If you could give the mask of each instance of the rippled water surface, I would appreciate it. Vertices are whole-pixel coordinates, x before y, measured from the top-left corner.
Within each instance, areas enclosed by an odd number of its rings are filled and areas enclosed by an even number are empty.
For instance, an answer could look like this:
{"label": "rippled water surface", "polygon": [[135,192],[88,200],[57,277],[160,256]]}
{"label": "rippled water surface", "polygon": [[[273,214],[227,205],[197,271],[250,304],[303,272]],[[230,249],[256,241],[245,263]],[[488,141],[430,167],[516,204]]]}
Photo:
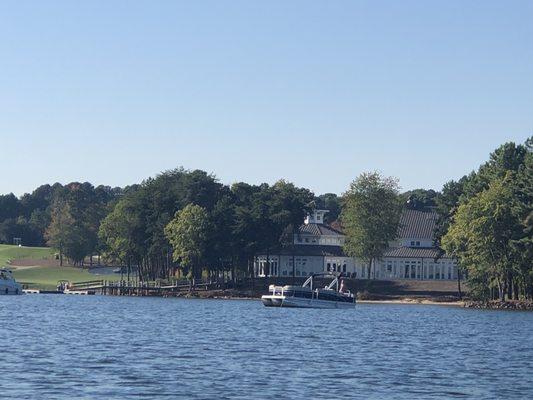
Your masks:
{"label": "rippled water surface", "polygon": [[355,310],[313,310],[264,308],[259,301],[231,301],[89,296],[28,295],[24,296],[0,296],[0,339],[2,344],[0,367],[0,398],[100,398],[104,399],[125,398],[255,399],[262,398],[326,399],[341,398],[533,398],[533,313],[471,310],[439,306],[399,305],[358,305]]}

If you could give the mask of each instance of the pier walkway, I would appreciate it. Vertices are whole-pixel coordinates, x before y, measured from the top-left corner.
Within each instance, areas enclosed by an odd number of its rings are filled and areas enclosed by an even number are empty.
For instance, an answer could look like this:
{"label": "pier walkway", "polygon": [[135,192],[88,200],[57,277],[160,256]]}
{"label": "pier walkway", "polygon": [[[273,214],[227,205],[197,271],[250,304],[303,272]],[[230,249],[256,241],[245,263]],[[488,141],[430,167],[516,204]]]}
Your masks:
{"label": "pier walkway", "polygon": [[173,282],[151,281],[146,282],[134,280],[109,281],[105,280],[90,280],[92,281],[74,282],[70,285],[69,290],[76,291],[90,291],[105,295],[116,295],[151,296],[175,295],[179,293],[186,293],[190,291],[205,291],[219,287],[219,283],[205,280],[197,281],[193,284],[185,280],[181,280]]}

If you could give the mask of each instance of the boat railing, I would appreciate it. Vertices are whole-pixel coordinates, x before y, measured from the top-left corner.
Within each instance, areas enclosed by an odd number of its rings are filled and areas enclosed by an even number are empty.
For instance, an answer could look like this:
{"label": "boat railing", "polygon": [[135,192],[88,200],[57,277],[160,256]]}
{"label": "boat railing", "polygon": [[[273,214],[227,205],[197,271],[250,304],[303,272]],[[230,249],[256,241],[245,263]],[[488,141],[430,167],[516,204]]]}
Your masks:
{"label": "boat railing", "polygon": [[271,295],[283,295],[284,288],[283,287],[283,286],[270,285],[269,287],[269,291],[273,294]]}

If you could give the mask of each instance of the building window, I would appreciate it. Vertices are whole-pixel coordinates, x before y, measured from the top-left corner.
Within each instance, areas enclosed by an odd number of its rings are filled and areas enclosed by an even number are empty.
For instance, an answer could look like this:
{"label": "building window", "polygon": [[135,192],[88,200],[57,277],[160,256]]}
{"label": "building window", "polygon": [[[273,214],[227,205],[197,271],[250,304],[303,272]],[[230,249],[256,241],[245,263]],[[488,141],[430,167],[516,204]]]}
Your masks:
{"label": "building window", "polygon": [[420,241],[417,241],[416,244],[416,246],[420,246]]}
{"label": "building window", "polygon": [[347,268],[346,264],[343,264],[342,269],[343,271],[342,272],[346,273],[347,269]]}
{"label": "building window", "polygon": [[415,241],[411,241],[411,246],[415,246]]}
{"label": "building window", "polygon": [[331,264],[329,263],[327,263],[327,271],[330,272],[331,270]]}
{"label": "building window", "polygon": [[287,275],[287,271],[285,270],[283,270],[282,273],[283,276],[286,276]]}
{"label": "building window", "polygon": [[309,238],[305,238],[305,242],[308,243],[309,243]]}

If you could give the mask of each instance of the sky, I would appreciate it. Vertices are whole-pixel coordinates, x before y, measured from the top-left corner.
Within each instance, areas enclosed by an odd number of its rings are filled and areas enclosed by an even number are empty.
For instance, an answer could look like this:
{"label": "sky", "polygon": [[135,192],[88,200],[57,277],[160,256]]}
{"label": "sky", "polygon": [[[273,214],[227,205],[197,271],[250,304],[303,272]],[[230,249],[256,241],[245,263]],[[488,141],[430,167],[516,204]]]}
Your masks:
{"label": "sky", "polygon": [[418,188],[440,189],[447,180],[457,179],[479,166],[497,146],[508,141],[523,142],[533,134],[533,1],[236,1],[34,1],[0,1],[0,172],[0,193],[24,194],[45,183],[82,181],[113,186],[129,185],[172,168],[201,169],[216,175],[221,182],[273,183],[282,178],[319,193],[343,193],[361,172],[378,170],[384,175],[397,177],[403,190]]}

